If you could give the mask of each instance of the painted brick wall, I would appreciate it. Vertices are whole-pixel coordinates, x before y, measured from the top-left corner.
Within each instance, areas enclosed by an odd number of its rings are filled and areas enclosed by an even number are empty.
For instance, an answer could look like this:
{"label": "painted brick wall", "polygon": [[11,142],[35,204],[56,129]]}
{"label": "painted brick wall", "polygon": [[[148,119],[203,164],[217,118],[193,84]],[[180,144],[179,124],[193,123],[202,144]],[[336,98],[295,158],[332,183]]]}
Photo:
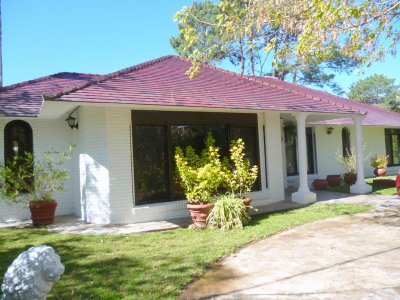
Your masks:
{"label": "painted brick wall", "polygon": [[[41,157],[41,153],[53,149],[61,151],[66,150],[68,146],[72,143],[71,134],[71,130],[66,124],[64,120],[41,120],[37,119],[21,118],[21,120],[28,122],[32,128],[33,134],[33,146],[35,155],[39,158]],[[58,205],[56,212],[57,215],[62,215],[71,214],[74,212],[73,189],[72,180],[70,177],[65,186],[65,191],[58,193],[55,195]],[[28,209],[24,207],[12,206],[8,206],[1,202],[0,203],[0,221],[13,220],[21,220],[30,218],[30,214]],[[15,119],[7,118],[0,118],[0,160],[4,161],[4,128],[6,124]],[[65,164],[67,168],[71,168],[71,161]]]}

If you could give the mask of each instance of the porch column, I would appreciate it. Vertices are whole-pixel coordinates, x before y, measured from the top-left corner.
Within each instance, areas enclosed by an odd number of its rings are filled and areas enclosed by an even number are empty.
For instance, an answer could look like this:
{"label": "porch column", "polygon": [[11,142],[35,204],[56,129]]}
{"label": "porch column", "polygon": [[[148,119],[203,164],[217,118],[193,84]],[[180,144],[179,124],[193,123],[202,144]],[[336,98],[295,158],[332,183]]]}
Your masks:
{"label": "porch column", "polygon": [[312,203],[316,201],[316,194],[311,192],[308,187],[307,160],[307,155],[306,132],[306,119],[308,115],[307,113],[297,113],[293,114],[296,119],[297,125],[298,152],[299,174],[299,187],[298,191],[292,194],[292,201],[298,203],[305,204]]}
{"label": "porch column", "polygon": [[357,194],[366,194],[372,192],[372,187],[365,183],[364,172],[364,166],[362,138],[362,123],[365,116],[363,115],[357,115],[352,117],[355,128],[356,159],[357,169],[357,180],[355,184],[350,187],[350,192]]}

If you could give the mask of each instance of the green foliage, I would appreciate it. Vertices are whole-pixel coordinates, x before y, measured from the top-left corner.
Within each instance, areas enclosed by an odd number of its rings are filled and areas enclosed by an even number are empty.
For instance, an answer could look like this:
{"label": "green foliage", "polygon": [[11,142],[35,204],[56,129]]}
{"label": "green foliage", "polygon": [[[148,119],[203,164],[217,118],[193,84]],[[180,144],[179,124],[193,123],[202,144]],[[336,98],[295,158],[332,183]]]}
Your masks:
{"label": "green foliage", "polygon": [[230,255],[237,249],[255,240],[272,235],[303,224],[335,216],[363,212],[372,209],[372,206],[341,204],[328,205],[319,203],[298,209],[255,216],[252,223],[241,230],[236,230],[228,233],[218,230],[204,230],[193,233],[192,229],[184,228],[170,231],[124,235],[84,235],[51,233],[44,229],[0,229],[0,274],[4,274],[17,255],[31,247],[45,244],[53,247],[60,256],[66,272],[52,288],[48,299],[178,299],[181,292],[187,285],[206,272],[206,268],[225,256]]}
{"label": "green foliage", "polygon": [[[216,53],[225,53],[231,55],[228,50],[231,45],[238,45],[243,70],[243,61],[247,59],[252,67],[259,58],[253,50],[264,49],[267,54],[273,55],[273,74],[281,76],[286,72],[294,72],[294,78],[302,69],[312,65],[311,70],[323,62],[335,61],[335,57],[340,58],[345,57],[354,62],[368,65],[372,62],[378,60],[388,53],[394,53],[398,42],[399,26],[395,26],[400,16],[400,7],[398,0],[378,1],[371,0],[355,1],[335,0],[331,1],[317,0],[278,0],[274,1],[264,0],[221,0],[212,6],[211,18],[204,18],[198,13],[196,6],[185,7],[174,16],[179,23],[180,35],[193,62],[192,68],[188,71],[191,77],[195,76],[201,67],[201,62],[208,62],[215,58]],[[207,33],[212,29],[212,37],[218,39],[213,45],[208,39]],[[259,66],[265,65],[265,60],[260,59]],[[201,44],[205,36],[208,42]]]}
{"label": "green foliage", "polygon": [[388,161],[389,157],[388,155],[380,155],[376,154],[375,156],[371,158],[371,165],[372,167],[377,169],[378,168],[387,168]]}
{"label": "green foliage", "polygon": [[245,158],[245,147],[244,143],[242,139],[237,139],[239,140],[232,141],[230,147],[230,158],[232,165],[226,160],[224,161],[223,168],[223,182],[224,186],[228,189],[231,194],[236,195],[241,198],[245,198],[245,193],[250,193],[253,185],[257,179],[258,173],[258,167],[255,165],[251,167],[249,159]]}
{"label": "green foliage", "polygon": [[193,204],[208,203],[212,202],[212,198],[216,193],[218,188],[221,184],[222,180],[222,166],[219,153],[219,148],[215,146],[215,141],[210,132],[205,141],[205,147],[199,156],[192,147],[188,146],[185,150],[185,152],[179,147],[176,148],[175,155],[175,159],[179,176],[181,180],[181,185],[189,203]]}
{"label": "green foliage", "polygon": [[351,146],[350,153],[347,154],[349,155],[343,155],[340,151],[336,151],[335,156],[336,154],[336,160],[342,164],[345,167],[349,174],[354,174],[356,173],[357,165],[357,161],[355,153],[355,148]]}
{"label": "green foliage", "polygon": [[224,230],[242,229],[244,225],[248,223],[250,219],[249,215],[246,211],[245,205],[241,198],[239,198],[232,194],[228,195],[222,195],[217,198],[214,206],[209,215],[207,219],[207,223],[209,227],[214,228],[218,228]]}
{"label": "green foliage", "polygon": [[375,74],[364,79],[358,81],[350,86],[348,97],[357,100],[364,103],[371,104],[376,104],[383,105],[388,102],[398,99],[400,91],[400,85],[395,85],[395,79],[393,79],[381,74]]}
{"label": "green foliage", "polygon": [[21,156],[15,156],[11,161],[0,164],[0,199],[9,204],[16,203],[26,203],[30,201],[51,201],[55,192],[59,192],[64,190],[64,184],[68,177],[68,170],[62,167],[65,162],[71,158],[72,147],[71,145],[67,151],[61,152],[54,150],[43,153],[41,159],[37,159],[30,153],[25,153]]}
{"label": "green foliage", "polygon": [[381,106],[389,110],[397,112],[400,112],[400,90],[393,92],[386,96]]}

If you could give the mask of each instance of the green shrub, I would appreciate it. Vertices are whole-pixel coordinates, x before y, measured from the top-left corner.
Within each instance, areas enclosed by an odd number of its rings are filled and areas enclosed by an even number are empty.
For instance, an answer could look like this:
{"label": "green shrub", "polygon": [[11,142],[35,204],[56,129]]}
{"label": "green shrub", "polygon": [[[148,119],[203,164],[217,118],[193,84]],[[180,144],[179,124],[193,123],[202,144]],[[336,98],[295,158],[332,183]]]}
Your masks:
{"label": "green shrub", "polygon": [[384,169],[387,168],[387,167],[389,156],[381,155],[376,154],[375,156],[371,158],[371,166],[376,169],[380,168]]}
{"label": "green shrub", "polygon": [[218,228],[224,230],[240,229],[249,222],[250,218],[246,210],[244,202],[239,198],[235,197],[235,195],[222,195],[217,198],[214,206],[209,215],[207,219],[208,226],[212,228]]}
{"label": "green shrub", "polygon": [[222,182],[222,165],[220,160],[219,149],[215,145],[215,141],[210,132],[205,141],[205,147],[199,156],[192,147],[188,146],[184,152],[180,147],[176,147],[175,158],[178,173],[180,178],[180,182],[189,203],[194,204],[203,204],[212,202],[212,198],[216,193]]}
{"label": "green shrub", "polygon": [[232,163],[230,164],[228,160],[224,160],[223,169],[223,184],[226,189],[232,194],[236,195],[241,198],[245,198],[246,194],[250,193],[253,185],[257,178],[258,174],[258,167],[255,165],[250,167],[250,163],[249,159],[245,158],[245,145],[242,139],[238,139],[231,142],[229,152],[230,150],[230,159]]}

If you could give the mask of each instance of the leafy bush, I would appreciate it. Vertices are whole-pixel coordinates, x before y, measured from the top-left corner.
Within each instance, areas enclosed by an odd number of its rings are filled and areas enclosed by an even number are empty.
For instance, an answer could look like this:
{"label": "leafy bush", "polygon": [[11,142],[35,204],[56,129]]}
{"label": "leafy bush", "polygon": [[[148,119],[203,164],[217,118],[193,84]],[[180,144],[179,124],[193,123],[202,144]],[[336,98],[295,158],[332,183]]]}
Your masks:
{"label": "leafy bush", "polygon": [[258,174],[258,167],[255,165],[251,167],[249,159],[245,158],[245,152],[244,154],[245,147],[244,143],[242,139],[237,139],[239,140],[232,141],[230,147],[230,158],[233,164],[230,166],[229,161],[225,160],[223,168],[223,184],[232,194],[236,195],[241,198],[245,198],[245,193],[250,193],[253,185],[257,178]]}
{"label": "leafy bush", "polygon": [[356,172],[357,166],[357,162],[355,152],[355,148],[353,147],[351,147],[350,152],[348,155],[344,155],[339,153],[339,151],[336,152],[336,160],[342,164],[345,167],[349,174],[355,174]]}
{"label": "leafy bush", "polygon": [[376,169],[383,169],[387,168],[388,161],[389,157],[387,154],[387,156],[381,155],[376,154],[375,156],[371,158],[371,166]]}
{"label": "leafy bush", "polygon": [[212,198],[216,193],[222,182],[222,166],[219,153],[219,148],[215,146],[215,141],[210,132],[205,141],[205,147],[199,156],[191,146],[186,147],[185,152],[179,147],[176,147],[175,156],[178,174],[181,180],[181,185],[189,203],[194,204],[203,204],[212,202]]}
{"label": "leafy bush", "polygon": [[242,199],[238,198],[231,194],[232,195],[222,195],[218,197],[213,208],[210,213],[207,219],[208,226],[225,230],[240,229],[249,222],[250,218],[248,214],[244,203]]}
{"label": "leafy bush", "polygon": [[68,150],[64,152],[60,152],[54,150],[43,153],[42,159],[38,160],[30,153],[25,152],[22,156],[16,156],[6,163],[0,164],[0,199],[8,203],[26,203],[30,201],[51,201],[55,192],[59,192],[64,190],[64,184],[68,177],[68,170],[61,167],[65,162],[71,158],[72,146],[70,146]]}

